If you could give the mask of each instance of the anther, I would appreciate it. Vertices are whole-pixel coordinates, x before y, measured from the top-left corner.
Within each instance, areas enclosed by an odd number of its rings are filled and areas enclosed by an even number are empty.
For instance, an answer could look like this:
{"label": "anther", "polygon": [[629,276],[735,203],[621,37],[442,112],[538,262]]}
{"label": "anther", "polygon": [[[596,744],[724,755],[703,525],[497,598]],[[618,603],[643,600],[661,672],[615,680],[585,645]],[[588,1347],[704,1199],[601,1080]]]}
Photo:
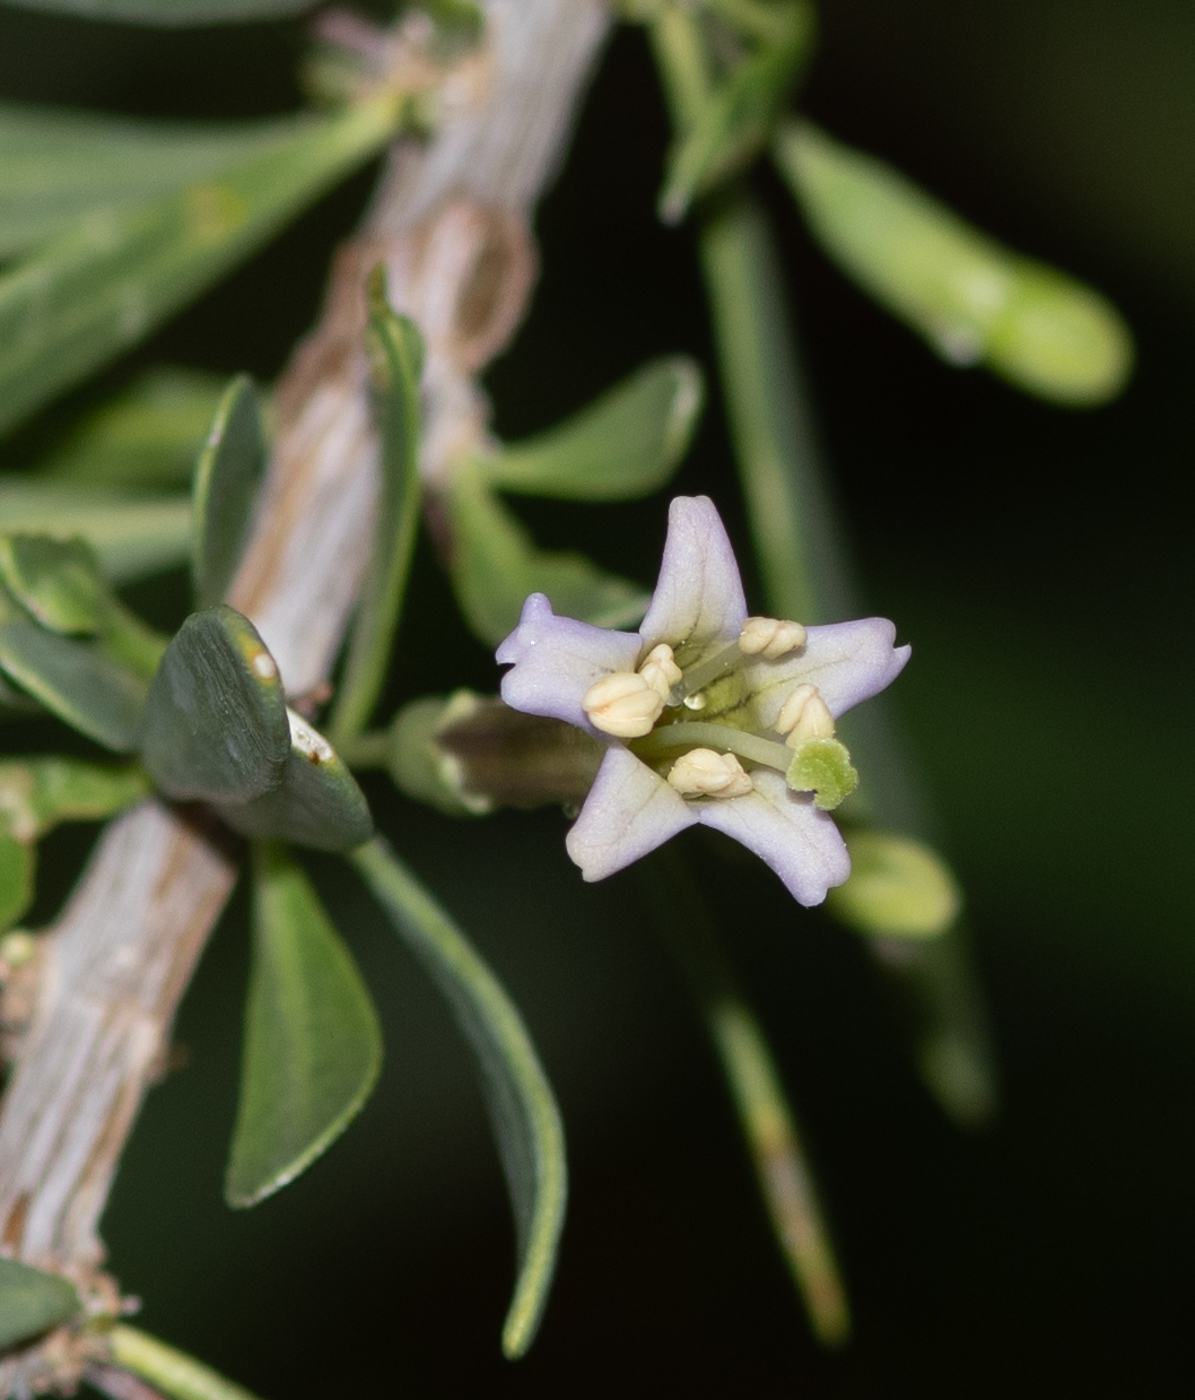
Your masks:
{"label": "anther", "polygon": [[747,618],[742,626],[738,645],[743,654],[751,656],[761,655],[765,660],[775,660],[805,645],[807,640],[806,628],[798,622],[756,616]]}
{"label": "anther", "polygon": [[815,685],[804,683],[796,687],[783,704],[775,725],[776,731],[787,736],[786,743],[791,748],[808,738],[832,738],[836,731],[834,719]]}
{"label": "anther", "polygon": [[699,748],[690,751],[677,760],[668,774],[667,781],[682,796],[704,796],[727,799],[743,796],[753,790],[753,781],[734,754],[721,754],[711,749]]}
{"label": "anther", "polygon": [[652,689],[658,693],[664,703],[668,703],[673,687],[683,679],[683,672],[675,662],[672,649],[669,645],[662,643],[653,648],[638,668],[638,672]]}
{"label": "anther", "polygon": [[619,738],[637,738],[649,734],[664,708],[665,700],[643,675],[632,672],[615,672],[603,678],[590,687],[582,699],[582,706],[593,725],[603,732]]}

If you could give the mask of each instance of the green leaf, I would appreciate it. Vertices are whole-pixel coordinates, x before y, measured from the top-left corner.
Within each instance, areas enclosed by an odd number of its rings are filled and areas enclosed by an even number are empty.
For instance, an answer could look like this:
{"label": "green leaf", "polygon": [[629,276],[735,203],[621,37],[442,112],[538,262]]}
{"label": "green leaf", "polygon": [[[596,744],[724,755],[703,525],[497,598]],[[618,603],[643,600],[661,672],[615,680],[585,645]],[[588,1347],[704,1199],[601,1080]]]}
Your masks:
{"label": "green leaf", "polygon": [[567,1198],[567,1169],[563,1130],[558,1107],[523,1020],[499,981],[456,925],[379,837],[353,854],[352,860],[402,937],[440,987],[478,1059],[487,1104],[503,1162],[518,1230],[519,1269],[515,1290],[503,1331],[503,1349],[508,1358],[522,1355],[531,1344],[545,1308],[555,1265]]}
{"label": "green leaf", "polygon": [[1094,290],[1050,267],[1022,257],[983,234],[886,163],[836,141],[808,122],[787,122],[777,133],[774,156],[825,252],[870,295],[927,340],[942,358],[957,366],[982,363],[1023,390],[1059,404],[1076,407],[1097,405],[1119,394],[1130,374],[1134,352],[1130,332],[1115,308]]}
{"label": "green leaf", "polygon": [[[4,829],[3,820],[7,815],[0,807],[0,933],[8,929],[28,908],[34,896],[34,879],[35,853],[30,843]],[[2,1291],[0,1291],[0,1338],[4,1333],[4,1309]],[[0,803],[4,794],[0,793]]]}
{"label": "green leaf", "polygon": [[0,1348],[7,1347],[63,1323],[81,1311],[82,1304],[73,1285],[63,1277],[47,1273],[13,1259],[0,1258]]}
{"label": "green leaf", "polygon": [[420,431],[419,382],[423,359],[422,338],[413,322],[395,313],[387,302],[383,273],[379,266],[371,279],[369,290],[369,319],[366,335],[373,373],[376,412],[381,436],[381,492],[372,552],[330,730],[339,743],[360,733],[367,724],[381,690],[399,617],[416,541],[419,518],[420,486],[418,458]]}
{"label": "green leaf", "polygon": [[99,743],[118,752],[132,752],[138,745],[146,688],[142,679],[104,654],[99,642],[73,639],[52,633],[17,615],[15,606],[0,599],[0,671],[62,720]]}
{"label": "green leaf", "polygon": [[142,742],[142,761],[157,786],[170,797],[213,801],[248,801],[280,785],[292,746],[285,702],[277,665],[249,620],[223,604],[191,615],[170,643],[148,692]]}
{"label": "green leaf", "polygon": [[293,711],[288,711],[291,745],[281,784],[252,802],[216,805],[225,822],[246,836],[272,837],[327,851],[347,853],[371,838],[374,828],[367,801],[346,765],[322,736]]}
{"label": "green leaf", "polygon": [[103,572],[110,581],[120,583],[185,563],[191,552],[191,502],[188,496],[157,497],[133,496],[98,490],[81,490],[64,483],[33,481],[26,477],[0,476],[0,517],[6,530],[49,534],[59,538],[84,537],[96,551]]}
{"label": "green leaf", "polygon": [[859,932],[874,936],[925,939],[942,935],[955,923],[962,906],[961,891],[948,865],[936,851],[919,841],[889,833],[869,830],[850,830],[844,833],[853,868],[847,883],[830,891],[826,906],[834,916]]}
{"label": "green leaf", "polygon": [[246,1034],[239,1107],[225,1183],[225,1199],[234,1207],[253,1206],[294,1179],[328,1148],[363,1106],[381,1070],[381,1034],[373,1004],[352,957],[325,914],[314,889],[296,865],[278,849],[262,848],[254,854],[254,953],[246,1015]]}
{"label": "green leaf", "polygon": [[258,396],[252,381],[245,375],[235,377],[222,396],[197,463],[193,491],[193,575],[197,601],[201,607],[211,607],[223,602],[238,565],[267,465],[268,457]]}
{"label": "green leaf", "polygon": [[117,813],[148,794],[149,788],[143,773],[135,766],[100,765],[58,756],[13,759],[0,762],[0,825],[6,825],[19,840],[36,841],[61,822],[73,820],[98,820]]}
{"label": "green leaf", "polygon": [[81,418],[36,462],[38,476],[86,486],[145,488],[189,486],[198,456],[227,384],[223,377],[183,368],[161,367],[142,373],[117,395]]}
{"label": "green leaf", "polygon": [[774,18],[774,30],[759,49],[740,61],[707,97],[691,126],[670,150],[664,188],[660,197],[660,217],[666,222],[676,224],[685,216],[692,201],[746,166],[763,149],[810,52],[816,23],[812,7],[802,0],[767,6]]}
{"label": "green leaf", "polygon": [[12,4],[35,10],[76,15],[89,20],[101,20],[170,28],[197,26],[270,19],[301,13],[312,6],[312,0],[7,0]]}
{"label": "green leaf", "polygon": [[526,530],[474,472],[460,471],[454,476],[447,499],[452,532],[451,574],[458,602],[473,631],[487,643],[498,644],[517,624],[524,601],[531,592],[545,592],[558,612],[605,627],[632,626],[643,617],[650,596],[629,580],[604,572],[581,554],[538,551]]}
{"label": "green leaf", "polygon": [[63,634],[94,634],[100,630],[107,612],[108,597],[94,552],[82,539],[57,540],[49,536],[20,533],[0,535],[0,580],[15,600],[45,628]]}
{"label": "green leaf", "polygon": [[91,213],[0,277],[0,430],[6,428],[144,337],[155,326],[254,251],[291,216],[386,143],[395,130],[398,103],[388,96],[359,105],[333,118],[295,118],[289,138],[267,153],[251,155],[149,202]]}
{"label": "green leaf", "polygon": [[566,422],[528,441],[505,446],[499,454],[478,464],[489,484],[510,492],[576,500],[607,501],[642,498],[664,485],[687,451],[705,394],[700,367],[687,357],[675,356],[653,360]]}

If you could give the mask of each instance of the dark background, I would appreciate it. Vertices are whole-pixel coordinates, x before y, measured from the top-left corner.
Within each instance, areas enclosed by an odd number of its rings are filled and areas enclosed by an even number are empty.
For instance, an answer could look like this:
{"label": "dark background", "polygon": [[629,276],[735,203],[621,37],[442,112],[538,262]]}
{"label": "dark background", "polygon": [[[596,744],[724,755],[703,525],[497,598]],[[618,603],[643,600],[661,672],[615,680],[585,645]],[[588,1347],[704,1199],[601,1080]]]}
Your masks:
{"label": "dark background", "polygon": [[[526,1361],[503,1363],[497,1339],[511,1281],[513,1233],[470,1062],[443,1008],[365,897],[331,860],[313,863],[321,889],[364,967],[385,1018],[388,1066],[365,1115],[306,1177],[250,1214],[227,1212],[219,1191],[234,1109],[247,946],[243,895],[217,932],[178,1020],[188,1063],[150,1096],[104,1220],[113,1271],[144,1300],[143,1325],[272,1397],[388,1393],[408,1396],[1185,1396],[1190,1394],[1195,960],[1190,918],[1191,652],[1186,559],[1195,359],[1195,11],[1177,1],[1000,2],[829,0],[805,107],[836,134],[885,156],[1003,239],[1095,282],[1120,304],[1139,338],[1139,372],[1122,402],[1086,415],[1043,407],[976,373],[953,372],[855,292],[814,251],[775,180],[759,177],[782,236],[825,445],[872,609],[894,617],[916,654],[892,697],[931,786],[944,841],[964,880],[1000,1057],[1004,1110],[991,1130],[967,1136],[946,1123],[915,1077],[897,1009],[860,946],[838,928],[791,905],[762,866],[703,859],[704,880],[776,1046],[820,1172],[856,1311],[856,1342],[832,1359],[812,1344],[766,1225],[711,1056],[632,872],[591,889],[568,864],[554,812],[458,825],[371,786],[382,825],[475,937],[524,1009],[561,1099],[570,1141],[572,1204],[558,1281],[540,1338]],[[653,220],[667,129],[641,35],[616,37],[585,110],[567,170],[540,213],[544,271],[529,325],[490,377],[499,429],[510,436],[547,425],[652,354],[683,349],[712,364],[690,238]],[[303,27],[287,24],[164,35],[0,10],[0,96],[176,116],[264,114],[291,106]],[[103,381],[162,359],[273,378],[315,313],[330,247],[355,221],[371,183],[363,173]],[[492,690],[496,668],[453,618],[449,594],[425,549],[416,573],[390,699],[466,683]],[[543,544],[581,544],[602,562],[650,582],[664,532],[665,496],[641,506],[596,509],[519,503]],[[713,493],[740,543],[747,546],[723,428],[713,402],[678,489]],[[79,861],[77,831],[49,844],[43,885]],[[139,595],[160,614],[185,606],[181,579]]]}

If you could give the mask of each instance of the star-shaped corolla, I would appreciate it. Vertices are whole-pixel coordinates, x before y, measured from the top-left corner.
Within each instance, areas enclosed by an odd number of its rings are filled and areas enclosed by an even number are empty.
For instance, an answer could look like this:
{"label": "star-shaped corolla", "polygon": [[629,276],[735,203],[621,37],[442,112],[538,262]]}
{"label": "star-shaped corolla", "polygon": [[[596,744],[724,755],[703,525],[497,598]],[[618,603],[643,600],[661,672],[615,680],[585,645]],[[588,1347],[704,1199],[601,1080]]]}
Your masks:
{"label": "star-shaped corolla", "polygon": [[604,878],[651,851],[685,828],[699,824],[721,831],[749,848],[774,870],[800,904],[815,905],[850,874],[848,852],[829,811],[856,781],[845,750],[834,737],[835,718],[885,688],[906,664],[910,648],[894,646],[895,628],[880,618],[805,628],[794,622],[749,616],[732,547],[715,508],[707,497],[673,499],[659,581],[639,633],[620,633],[556,615],[542,593],[528,597],[518,626],[497,650],[498,662],[512,664],[502,681],[501,696],[512,709],[571,722],[609,745],[594,784],[567,839],[567,849],[587,881]]}

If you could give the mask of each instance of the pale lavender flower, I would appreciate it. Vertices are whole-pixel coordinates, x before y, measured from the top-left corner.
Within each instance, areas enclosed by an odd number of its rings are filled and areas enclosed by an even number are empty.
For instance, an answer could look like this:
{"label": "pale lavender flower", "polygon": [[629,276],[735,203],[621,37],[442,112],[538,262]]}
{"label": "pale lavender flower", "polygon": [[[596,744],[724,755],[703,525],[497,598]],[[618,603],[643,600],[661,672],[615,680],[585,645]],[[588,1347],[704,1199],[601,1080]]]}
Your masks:
{"label": "pale lavender flower", "polygon": [[513,665],[502,681],[501,696],[513,709],[572,722],[609,745],[595,782],[567,839],[567,849],[587,880],[599,880],[629,864],[698,822],[735,838],[771,866],[800,904],[815,905],[850,874],[846,847],[829,812],[853,787],[857,777],[834,733],[834,718],[887,687],[908,660],[910,648],[893,646],[895,628],[880,618],[805,628],[796,623],[748,616],[737,564],[721,520],[708,497],[673,499],[659,581],[639,633],[620,633],[555,615],[544,594],[528,597],[518,626],[497,650],[497,661]]}

